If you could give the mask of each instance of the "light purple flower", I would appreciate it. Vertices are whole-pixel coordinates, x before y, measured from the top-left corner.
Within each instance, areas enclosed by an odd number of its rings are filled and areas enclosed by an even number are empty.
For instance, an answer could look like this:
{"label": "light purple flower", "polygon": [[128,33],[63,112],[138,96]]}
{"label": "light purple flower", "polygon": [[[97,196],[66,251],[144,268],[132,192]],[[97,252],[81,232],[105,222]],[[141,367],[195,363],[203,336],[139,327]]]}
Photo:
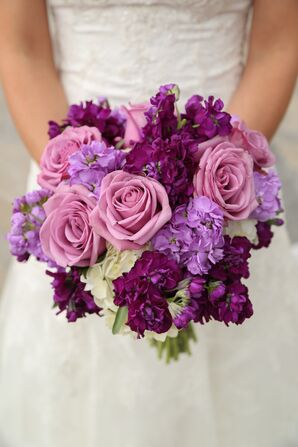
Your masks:
{"label": "light purple flower", "polygon": [[154,248],[172,257],[182,265],[186,265],[189,272],[195,275],[206,274],[211,266],[223,258],[223,247],[224,243],[223,232],[223,225],[224,221],[222,212],[218,206],[205,196],[201,196],[190,200],[189,205],[182,205],[177,208],[173,214],[171,221],[157,233],[152,242]]}
{"label": "light purple flower", "polygon": [[274,170],[270,170],[267,174],[265,171],[259,172],[254,172],[254,178],[256,197],[259,204],[257,208],[253,212],[250,217],[262,222],[272,219],[276,217],[277,213],[281,211],[281,204],[278,195],[281,188],[281,182],[277,174]]}
{"label": "light purple flower", "polygon": [[106,174],[121,168],[125,159],[125,153],[112,147],[108,147],[104,142],[93,142],[89,145],[83,146],[81,151],[77,152],[70,157],[68,172],[70,176],[70,184],[80,184],[84,186],[94,193],[98,198],[100,193],[100,188],[102,180]]}
{"label": "light purple flower", "polygon": [[41,248],[40,237],[40,228],[45,219],[45,213],[43,205],[51,195],[52,193],[44,189],[30,192],[23,196],[15,199],[13,205],[13,213],[11,219],[11,229],[7,236],[11,253],[12,255],[17,257],[20,262],[25,261],[32,255],[41,261],[49,261]]}

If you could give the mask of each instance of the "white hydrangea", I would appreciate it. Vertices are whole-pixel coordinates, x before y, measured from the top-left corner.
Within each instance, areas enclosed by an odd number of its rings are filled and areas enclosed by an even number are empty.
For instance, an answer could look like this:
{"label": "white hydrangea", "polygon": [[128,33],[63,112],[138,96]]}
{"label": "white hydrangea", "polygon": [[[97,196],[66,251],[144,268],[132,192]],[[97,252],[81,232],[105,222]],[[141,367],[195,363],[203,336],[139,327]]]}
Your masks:
{"label": "white hydrangea", "polygon": [[230,236],[232,238],[236,236],[246,237],[251,243],[256,244],[258,243],[257,231],[256,228],[257,220],[253,219],[244,219],[246,220],[236,221],[229,221],[228,224],[225,228],[225,234]]}
{"label": "white hydrangea", "polygon": [[139,250],[125,250],[121,251],[117,250],[110,244],[108,244],[106,254],[103,260],[93,266],[88,268],[86,275],[81,277],[82,282],[86,283],[85,290],[91,291],[92,294],[97,305],[103,309],[109,309],[115,312],[117,309],[113,302],[114,297],[113,286],[112,282],[124,273],[130,271],[145,249]]}

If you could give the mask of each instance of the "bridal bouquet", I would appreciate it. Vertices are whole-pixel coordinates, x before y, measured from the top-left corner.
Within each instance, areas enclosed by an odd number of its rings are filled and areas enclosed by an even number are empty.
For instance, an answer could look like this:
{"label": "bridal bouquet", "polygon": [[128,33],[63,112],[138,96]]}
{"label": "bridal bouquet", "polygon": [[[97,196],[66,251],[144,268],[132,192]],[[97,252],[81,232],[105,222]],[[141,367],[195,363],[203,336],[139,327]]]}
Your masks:
{"label": "bridal bouquet", "polygon": [[195,338],[193,323],[204,323],[214,320],[226,324],[241,324],[254,313],[244,280],[249,277],[249,260],[252,250],[268,247],[273,235],[271,226],[283,224],[278,216],[281,211],[279,195],[281,183],[273,167],[275,161],[265,137],[259,132],[249,129],[242,120],[223,111],[223,101],[210,96],[207,100],[196,94],[188,100],[182,113],[178,108],[179,90],[176,84],[162,86],[149,103],[125,106],[112,111],[106,98],[71,106],[63,124],[49,122],[50,140],[42,154],[38,179],[39,188],[14,201],[11,230],[8,236],[11,252],[21,262],[32,256],[47,264],[47,274],[52,277],[54,305],[60,313],[65,311],[69,323],[92,313],[103,317],[114,334],[131,334],[138,338],[147,338],[167,360],[177,359],[181,352],[190,352],[190,340]]}

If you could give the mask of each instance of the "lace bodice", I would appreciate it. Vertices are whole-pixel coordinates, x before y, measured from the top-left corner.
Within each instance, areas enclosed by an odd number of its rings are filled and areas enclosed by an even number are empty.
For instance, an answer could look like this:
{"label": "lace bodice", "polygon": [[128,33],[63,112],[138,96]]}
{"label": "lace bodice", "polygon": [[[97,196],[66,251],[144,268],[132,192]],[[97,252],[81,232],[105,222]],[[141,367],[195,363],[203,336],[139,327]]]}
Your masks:
{"label": "lace bodice", "polygon": [[131,100],[140,100],[151,95],[161,83],[176,82],[181,86],[183,99],[195,93],[221,95],[226,101],[230,96],[238,81],[242,68],[246,24],[251,0],[144,0],[49,0],[49,10],[53,25],[53,35],[57,64],[61,72],[61,77],[70,100],[77,101],[100,95],[106,95],[115,103]]}

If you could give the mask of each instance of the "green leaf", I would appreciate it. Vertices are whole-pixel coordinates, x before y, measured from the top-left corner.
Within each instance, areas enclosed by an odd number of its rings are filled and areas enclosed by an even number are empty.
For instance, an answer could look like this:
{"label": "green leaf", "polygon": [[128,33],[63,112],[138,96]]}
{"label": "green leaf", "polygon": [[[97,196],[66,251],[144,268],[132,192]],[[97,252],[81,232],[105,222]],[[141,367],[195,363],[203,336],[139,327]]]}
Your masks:
{"label": "green leaf", "polygon": [[187,124],[187,120],[185,118],[181,120],[180,118],[178,121],[178,127],[177,125],[178,130],[179,130]]}
{"label": "green leaf", "polygon": [[128,314],[128,310],[127,306],[122,306],[124,307],[119,307],[117,311],[114,323],[112,330],[112,332],[114,335],[118,333],[123,325],[127,320]]}

